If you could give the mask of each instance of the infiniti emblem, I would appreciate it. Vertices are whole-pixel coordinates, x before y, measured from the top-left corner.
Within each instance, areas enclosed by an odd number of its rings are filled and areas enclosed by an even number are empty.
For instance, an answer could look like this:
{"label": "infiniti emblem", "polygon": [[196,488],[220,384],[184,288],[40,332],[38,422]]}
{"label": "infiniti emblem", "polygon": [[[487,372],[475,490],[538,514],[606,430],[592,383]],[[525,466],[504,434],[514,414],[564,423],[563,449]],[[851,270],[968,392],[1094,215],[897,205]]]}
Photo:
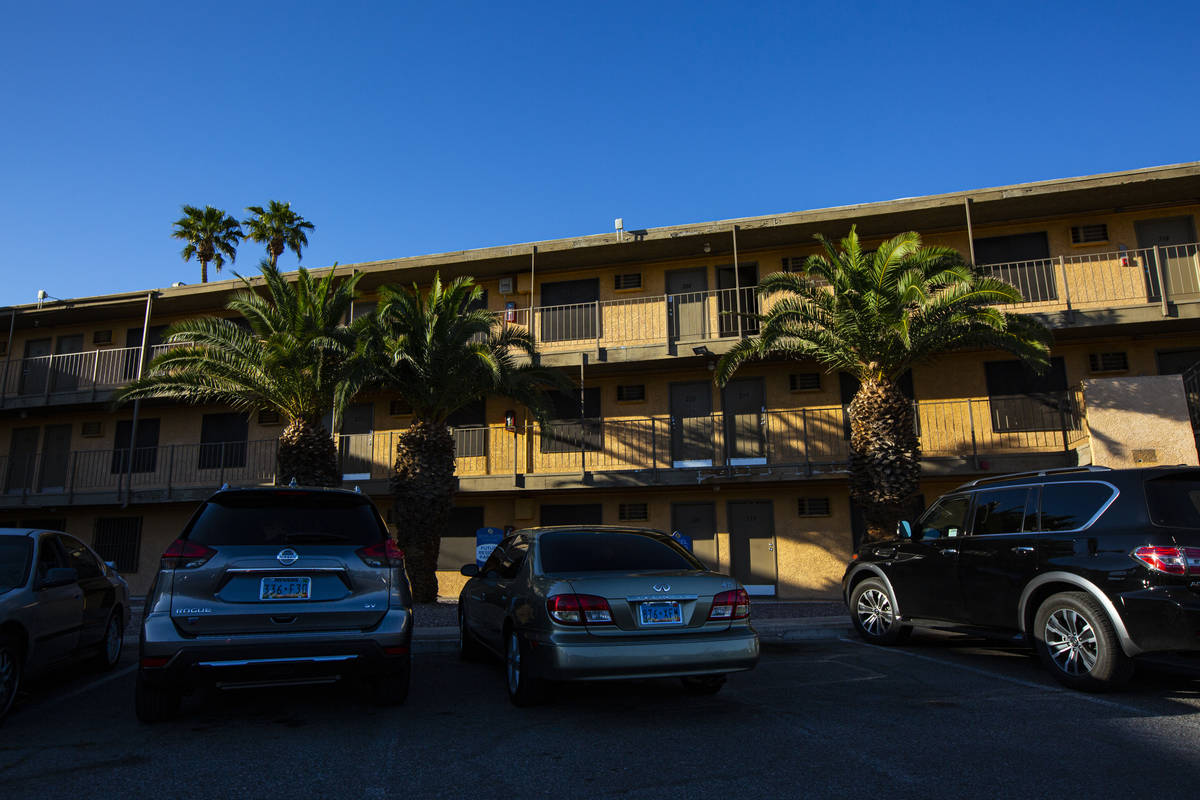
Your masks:
{"label": "infiniti emblem", "polygon": [[283,565],[290,565],[297,561],[299,557],[297,553],[293,549],[287,548],[280,551],[277,555],[277,560]]}
{"label": "infiniti emblem", "polygon": [[669,584],[656,584],[652,586],[653,590],[657,592],[666,592],[670,591],[671,587]]}

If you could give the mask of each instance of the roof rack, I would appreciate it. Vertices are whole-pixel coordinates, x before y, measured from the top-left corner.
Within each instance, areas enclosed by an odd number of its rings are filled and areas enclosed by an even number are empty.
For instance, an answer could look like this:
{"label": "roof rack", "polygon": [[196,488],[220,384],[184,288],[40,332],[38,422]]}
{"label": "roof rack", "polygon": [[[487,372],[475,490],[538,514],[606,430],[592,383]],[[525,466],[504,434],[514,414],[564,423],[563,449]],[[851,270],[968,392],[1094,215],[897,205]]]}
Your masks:
{"label": "roof rack", "polygon": [[1047,469],[1043,470],[992,476],[976,479],[960,485],[956,490],[969,488],[984,484],[1025,478],[1040,477],[1052,475],[1082,472],[1106,472],[1111,471],[1111,467],[1088,465]]}

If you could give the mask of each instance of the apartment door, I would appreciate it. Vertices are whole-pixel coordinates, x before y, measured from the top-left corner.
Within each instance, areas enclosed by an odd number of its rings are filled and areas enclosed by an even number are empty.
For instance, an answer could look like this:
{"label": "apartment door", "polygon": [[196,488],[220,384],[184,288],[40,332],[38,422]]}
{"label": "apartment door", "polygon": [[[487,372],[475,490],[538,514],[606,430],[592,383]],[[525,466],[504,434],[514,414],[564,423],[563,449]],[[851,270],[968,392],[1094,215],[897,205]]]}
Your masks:
{"label": "apartment door", "polygon": [[49,376],[49,357],[52,351],[52,340],[48,338],[29,340],[25,344],[21,375],[18,392],[23,395],[35,395],[44,393],[47,388],[47,383]]}
{"label": "apartment door", "polygon": [[540,507],[540,524],[544,526],[549,525],[602,525],[602,504],[545,504]]}
{"label": "apartment door", "polygon": [[697,502],[693,503],[673,503],[671,509],[672,531],[678,531],[692,540],[694,554],[711,569],[716,570],[719,566],[719,561],[715,536],[716,527],[715,504],[711,502]]}
{"label": "apartment door", "polygon": [[71,438],[73,424],[63,424],[47,425],[43,432],[42,456],[39,471],[38,485],[41,492],[63,492],[67,485]]}
{"label": "apartment door", "polygon": [[[1144,258],[1147,299],[1152,302],[1161,301],[1161,293],[1155,259],[1162,257],[1161,271],[1165,278],[1171,299],[1186,295],[1191,296],[1197,294],[1197,260],[1196,235],[1193,216],[1187,215],[1135,221],[1135,231],[1139,248],[1162,248]],[[1181,245],[1193,245],[1188,248]]]}
{"label": "apartment door", "polygon": [[8,464],[5,481],[5,491],[9,493],[32,490],[40,428],[36,427],[14,428],[11,437]]}
{"label": "apartment door", "polygon": [[670,338],[676,341],[702,340],[708,337],[707,288],[707,277],[705,267],[692,269],[669,271],[666,277],[667,311],[668,316],[667,325]]}
{"label": "apartment door", "polygon": [[82,334],[58,337],[56,344],[52,370],[50,390],[54,392],[70,392],[78,389],[80,382],[80,375],[82,368],[82,357],[74,354],[82,353],[84,338]]}
{"label": "apartment door", "polygon": [[776,591],[777,570],[773,521],[773,505],[771,501],[732,501],[727,504],[727,513],[731,544],[731,564],[733,576],[744,585],[748,593],[755,595],[773,595]]}
{"label": "apartment door", "polygon": [[708,382],[699,382],[670,384],[670,397],[672,466],[676,468],[699,467],[709,467],[713,465],[714,433],[711,386]]}
{"label": "apartment door", "polygon": [[[738,265],[736,275],[733,265],[717,267],[717,285],[718,291],[719,325],[720,337],[737,336],[739,332],[739,314],[756,314],[758,310],[758,300],[756,290],[758,279],[757,265],[753,263]],[[743,336],[757,335],[759,331],[758,321],[741,316],[740,329]]]}
{"label": "apartment door", "polygon": [[340,443],[340,452],[343,480],[368,480],[371,476],[373,457],[373,415],[374,407],[372,403],[352,404],[346,410],[342,419]]}
{"label": "apartment door", "polygon": [[550,342],[597,338],[600,332],[596,304],[599,299],[599,278],[543,283],[540,288],[540,300],[538,313],[541,321],[539,335],[542,342]]}
{"label": "apartment door", "polygon": [[764,386],[761,377],[732,380],[723,391],[723,408],[727,461],[731,465],[760,465],[766,463],[765,410]]}
{"label": "apartment door", "polygon": [[[136,430],[136,440],[133,444],[133,452],[132,469],[130,463],[130,441],[132,433],[132,420],[117,421],[115,428],[114,445],[109,473],[121,475],[127,472],[140,473],[155,472],[157,468],[157,453],[159,441],[160,419],[140,419]],[[202,444],[201,451],[205,449]]]}

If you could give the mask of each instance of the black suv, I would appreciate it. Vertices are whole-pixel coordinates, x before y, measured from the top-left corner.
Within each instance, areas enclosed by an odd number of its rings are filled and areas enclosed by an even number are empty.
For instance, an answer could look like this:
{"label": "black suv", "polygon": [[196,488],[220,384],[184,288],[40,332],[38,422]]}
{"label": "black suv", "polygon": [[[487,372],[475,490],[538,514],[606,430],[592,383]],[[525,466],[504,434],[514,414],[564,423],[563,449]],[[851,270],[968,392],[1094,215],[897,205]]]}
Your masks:
{"label": "black suv", "polygon": [[1084,467],[1000,476],[972,481],[939,498],[916,523],[900,522],[896,538],[864,544],[843,577],[843,594],[858,632],[868,643],[891,644],[904,640],[915,626],[1001,631],[1023,635],[1062,684],[1097,692],[1119,686],[1131,675],[1134,656],[1152,652],[1200,650],[1200,468],[1176,467],[1117,470]]}

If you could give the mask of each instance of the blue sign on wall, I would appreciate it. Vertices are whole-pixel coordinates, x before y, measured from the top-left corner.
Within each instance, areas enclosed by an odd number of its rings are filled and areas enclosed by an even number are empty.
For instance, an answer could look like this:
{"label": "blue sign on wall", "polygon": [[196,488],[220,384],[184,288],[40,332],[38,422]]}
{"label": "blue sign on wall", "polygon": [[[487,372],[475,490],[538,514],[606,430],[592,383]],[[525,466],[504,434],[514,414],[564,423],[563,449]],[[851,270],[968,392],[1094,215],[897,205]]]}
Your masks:
{"label": "blue sign on wall", "polygon": [[693,541],[691,537],[685,535],[680,531],[676,530],[670,535],[686,549],[690,552],[693,552]]}
{"label": "blue sign on wall", "polygon": [[483,527],[476,530],[476,559],[477,565],[481,570],[485,563],[502,539],[504,533],[502,529],[491,527]]}

